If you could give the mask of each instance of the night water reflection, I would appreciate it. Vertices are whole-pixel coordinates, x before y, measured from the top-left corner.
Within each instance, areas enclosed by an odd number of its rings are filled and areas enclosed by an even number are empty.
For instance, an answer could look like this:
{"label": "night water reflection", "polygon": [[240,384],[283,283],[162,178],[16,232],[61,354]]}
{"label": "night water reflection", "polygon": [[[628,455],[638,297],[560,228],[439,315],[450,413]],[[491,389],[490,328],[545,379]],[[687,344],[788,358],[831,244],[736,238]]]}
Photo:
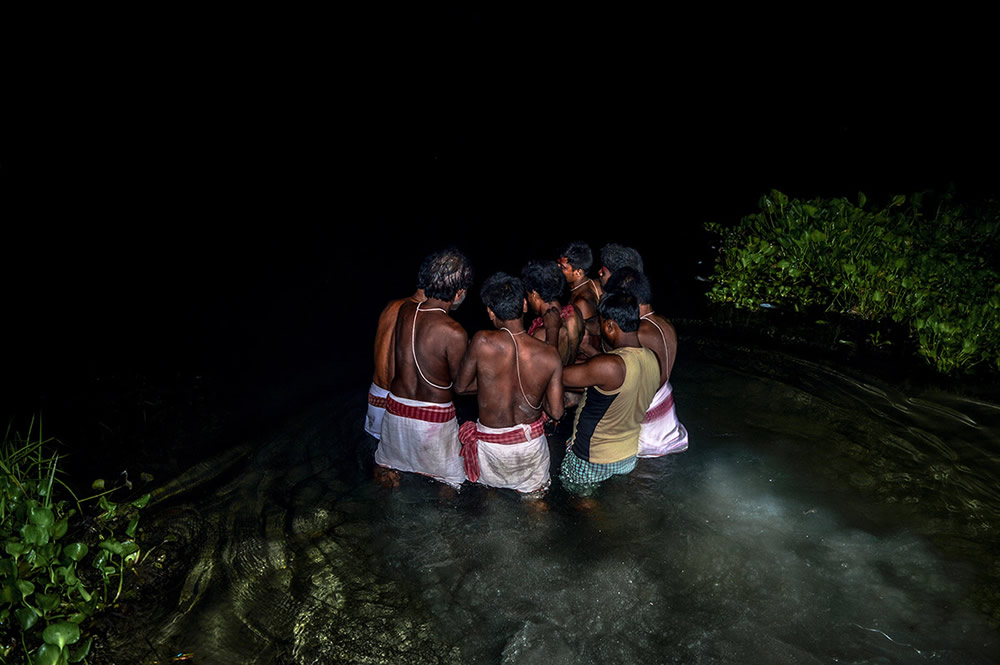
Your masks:
{"label": "night water reflection", "polygon": [[195,653],[196,663],[781,663],[990,663],[997,651],[1000,604],[997,527],[1000,523],[1000,409],[994,404],[927,390],[916,394],[789,356],[762,356],[733,365],[735,354],[689,351],[673,376],[679,415],[691,433],[691,448],[683,454],[641,462],[633,474],[604,483],[596,510],[579,513],[555,486],[544,510],[535,510],[508,493],[467,486],[458,497],[441,497],[438,484],[410,475],[392,491],[373,485],[361,461],[363,394],[300,413],[264,444],[254,443],[193,469],[163,490],[150,516],[198,552],[186,580],[158,609],[132,621],[149,639],[127,662],[153,662],[150,651]]}

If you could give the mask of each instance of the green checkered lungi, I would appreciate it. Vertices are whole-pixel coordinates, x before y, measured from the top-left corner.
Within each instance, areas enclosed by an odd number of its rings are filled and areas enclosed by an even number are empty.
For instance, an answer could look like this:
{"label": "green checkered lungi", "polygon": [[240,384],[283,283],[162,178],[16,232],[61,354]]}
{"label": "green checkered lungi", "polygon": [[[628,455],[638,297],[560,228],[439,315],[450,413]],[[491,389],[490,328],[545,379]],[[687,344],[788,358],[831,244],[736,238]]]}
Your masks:
{"label": "green checkered lungi", "polygon": [[614,475],[627,474],[634,470],[637,462],[637,456],[632,456],[616,462],[604,464],[593,463],[580,458],[569,449],[564,456],[561,467],[560,481],[568,492],[582,496],[589,496],[595,492],[600,483],[608,479]]}

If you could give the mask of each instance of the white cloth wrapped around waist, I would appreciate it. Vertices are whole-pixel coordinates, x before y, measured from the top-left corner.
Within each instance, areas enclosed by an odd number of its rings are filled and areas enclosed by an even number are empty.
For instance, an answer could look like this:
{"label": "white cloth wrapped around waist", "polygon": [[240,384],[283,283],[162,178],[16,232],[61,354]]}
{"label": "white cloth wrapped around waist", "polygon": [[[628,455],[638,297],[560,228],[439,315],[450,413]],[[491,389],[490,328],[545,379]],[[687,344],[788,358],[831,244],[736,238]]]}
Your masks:
{"label": "white cloth wrapped around waist", "polygon": [[477,422],[465,422],[460,429],[460,437],[467,478],[471,480],[490,487],[505,488],[527,493],[534,492],[547,488],[550,482],[549,464],[550,458],[544,427],[546,419],[544,414],[533,423],[516,425],[503,428],[492,428]]}
{"label": "white cloth wrapped around waist", "polygon": [[667,381],[657,391],[642,423],[640,429],[638,458],[656,457],[685,451],[688,447],[688,431],[677,419],[671,384]]}
{"label": "white cloth wrapped around waist", "polygon": [[423,474],[450,485],[457,487],[466,479],[463,461],[460,455],[461,446],[458,436],[458,425],[453,403],[431,403],[397,397],[390,393],[387,397],[386,411],[382,420],[381,438],[375,454],[375,463],[398,470]]}
{"label": "white cloth wrapped around waist", "polygon": [[377,439],[380,439],[382,422],[386,407],[386,401],[389,391],[380,387],[373,382],[370,387],[368,394],[368,404],[364,427],[365,431]]}

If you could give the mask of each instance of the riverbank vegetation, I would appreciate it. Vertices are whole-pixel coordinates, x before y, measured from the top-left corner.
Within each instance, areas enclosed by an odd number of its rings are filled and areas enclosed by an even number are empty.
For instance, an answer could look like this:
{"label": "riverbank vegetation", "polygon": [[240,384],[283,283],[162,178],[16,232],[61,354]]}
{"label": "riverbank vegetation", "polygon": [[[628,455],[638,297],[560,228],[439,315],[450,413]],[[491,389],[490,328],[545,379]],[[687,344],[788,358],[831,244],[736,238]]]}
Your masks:
{"label": "riverbank vegetation", "polygon": [[60,476],[60,456],[52,439],[42,438],[41,427],[33,421],[26,438],[6,432],[0,450],[0,537],[4,546],[0,558],[0,664],[29,663],[36,665],[57,665],[87,661],[94,638],[87,633],[92,618],[107,607],[114,605],[122,594],[126,571],[139,559],[140,549],[135,540],[140,511],[150,499],[148,494],[128,502],[113,503],[110,496],[132,488],[127,478],[118,486],[105,490],[102,481],[94,481],[95,495],[80,499]]}
{"label": "riverbank vegetation", "polygon": [[776,309],[799,312],[820,319],[831,315],[862,319],[876,324],[867,341],[876,346],[897,337],[891,333],[902,329],[914,352],[941,373],[956,374],[982,369],[1000,371],[1000,206],[993,202],[971,207],[957,204],[950,195],[923,193],[895,197],[879,208],[860,193],[855,203],[845,198],[797,200],[774,189],[759,200],[760,211],[743,217],[736,225],[728,227],[714,222],[706,226],[721,238],[709,300],[748,309]]}

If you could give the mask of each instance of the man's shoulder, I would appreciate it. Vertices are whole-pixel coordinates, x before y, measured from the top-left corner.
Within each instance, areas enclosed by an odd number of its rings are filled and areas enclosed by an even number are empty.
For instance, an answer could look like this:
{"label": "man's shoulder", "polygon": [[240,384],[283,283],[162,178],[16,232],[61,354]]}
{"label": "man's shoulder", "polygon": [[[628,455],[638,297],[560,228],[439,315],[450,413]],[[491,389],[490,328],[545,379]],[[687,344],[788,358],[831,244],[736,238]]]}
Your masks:
{"label": "man's shoulder", "polygon": [[401,307],[409,298],[390,300],[383,308],[380,314],[380,319],[384,319],[390,317],[395,317],[398,313]]}
{"label": "man's shoulder", "polygon": [[654,314],[640,321],[640,333],[652,337],[659,340],[661,333],[669,344],[671,340],[676,341],[676,331],[673,325],[669,320],[658,314]]}
{"label": "man's shoulder", "polygon": [[[495,330],[484,330],[486,329],[475,332],[472,337],[470,344],[474,347],[492,346],[496,344],[499,338],[499,331]],[[507,337],[507,335],[502,336]]]}
{"label": "man's shoulder", "polygon": [[457,321],[449,316],[447,317],[441,317],[439,320],[432,323],[436,328],[436,332],[440,332],[447,331],[447,334],[454,336],[460,336],[465,339],[468,339],[468,334],[464,327]]}
{"label": "man's shoulder", "polygon": [[383,310],[383,314],[394,312],[398,314],[404,311],[411,311],[416,308],[417,304],[411,298],[403,298],[389,302]]}
{"label": "man's shoulder", "polygon": [[640,352],[637,355],[640,363],[644,363],[647,367],[656,369],[656,375],[658,380],[659,374],[659,364],[660,362],[655,352],[649,348],[643,347],[638,347],[636,351]]}
{"label": "man's shoulder", "polygon": [[534,354],[541,358],[553,358],[561,365],[561,358],[556,347],[541,340],[533,336],[526,335],[523,338],[519,337],[519,343],[523,344]]}
{"label": "man's shoulder", "polygon": [[654,320],[662,327],[673,328],[673,325],[669,319],[662,315],[654,312],[648,317]]}

